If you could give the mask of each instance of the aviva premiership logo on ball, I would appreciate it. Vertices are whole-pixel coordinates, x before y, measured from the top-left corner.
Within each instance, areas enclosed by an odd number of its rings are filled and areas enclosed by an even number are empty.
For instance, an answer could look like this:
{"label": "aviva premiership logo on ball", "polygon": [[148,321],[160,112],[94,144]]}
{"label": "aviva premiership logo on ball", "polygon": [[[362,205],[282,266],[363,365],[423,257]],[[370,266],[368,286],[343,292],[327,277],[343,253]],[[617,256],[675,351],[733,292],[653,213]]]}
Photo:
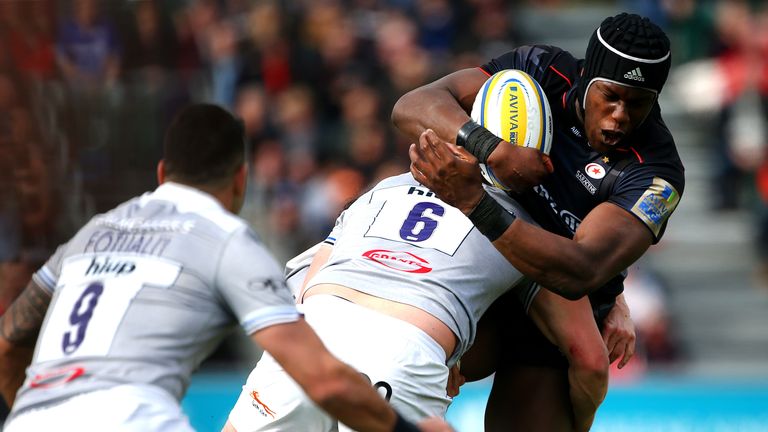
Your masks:
{"label": "aviva premiership logo on ball", "polygon": [[[553,128],[551,109],[540,85],[528,74],[519,70],[508,69],[498,72],[489,78],[480,89],[475,99],[471,115],[473,120],[503,140],[515,145],[535,148],[549,155],[552,140]],[[486,180],[500,189],[509,190],[494,175],[491,169],[483,164],[480,164],[481,171]]]}

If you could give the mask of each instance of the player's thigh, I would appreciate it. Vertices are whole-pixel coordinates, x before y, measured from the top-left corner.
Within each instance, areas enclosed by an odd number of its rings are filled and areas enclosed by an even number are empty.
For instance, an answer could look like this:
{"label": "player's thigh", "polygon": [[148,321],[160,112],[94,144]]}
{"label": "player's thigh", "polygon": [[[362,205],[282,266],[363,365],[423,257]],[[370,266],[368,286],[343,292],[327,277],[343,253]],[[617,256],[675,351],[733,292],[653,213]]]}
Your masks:
{"label": "player's thigh", "polygon": [[562,432],[569,431],[573,428],[572,410],[569,397],[567,371],[561,368],[542,366],[517,366],[505,368],[496,373],[485,413],[485,430],[489,432],[516,430],[530,432]]}
{"label": "player's thigh", "polygon": [[[516,431],[564,431],[572,428],[572,419],[567,371],[569,364],[556,345],[552,344],[528,314],[529,310],[517,294],[510,292],[496,301],[485,325],[492,327],[496,345],[494,354],[495,375],[486,410],[486,428],[490,431],[506,431],[513,425]],[[533,295],[529,300],[535,300],[537,295]]]}
{"label": "player's thigh", "polygon": [[299,386],[268,353],[265,353],[249,376],[228,417],[229,426],[240,432],[301,430],[327,432],[335,430],[337,423],[311,401]]}
{"label": "player's thigh", "polygon": [[542,288],[537,294],[529,310],[528,314],[541,332],[567,356],[569,347],[578,347],[580,351],[585,352],[604,353],[607,357],[607,352],[595,319],[589,298],[585,297],[575,301],[568,300]]}

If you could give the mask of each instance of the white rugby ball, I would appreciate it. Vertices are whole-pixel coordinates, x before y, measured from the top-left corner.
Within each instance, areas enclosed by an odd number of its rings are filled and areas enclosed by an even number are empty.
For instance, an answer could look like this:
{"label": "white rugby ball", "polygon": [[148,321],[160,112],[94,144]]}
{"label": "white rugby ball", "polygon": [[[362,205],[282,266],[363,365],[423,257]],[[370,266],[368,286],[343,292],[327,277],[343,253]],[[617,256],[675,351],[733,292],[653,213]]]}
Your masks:
{"label": "white rugby ball", "polygon": [[[520,70],[508,69],[493,74],[482,86],[476,96],[471,113],[472,119],[503,140],[515,145],[539,149],[543,154],[549,154],[551,147],[553,131],[552,113],[546,97],[539,83],[526,73]],[[491,169],[483,164],[480,164],[482,174],[489,183],[505,191],[510,189],[495,177]]]}

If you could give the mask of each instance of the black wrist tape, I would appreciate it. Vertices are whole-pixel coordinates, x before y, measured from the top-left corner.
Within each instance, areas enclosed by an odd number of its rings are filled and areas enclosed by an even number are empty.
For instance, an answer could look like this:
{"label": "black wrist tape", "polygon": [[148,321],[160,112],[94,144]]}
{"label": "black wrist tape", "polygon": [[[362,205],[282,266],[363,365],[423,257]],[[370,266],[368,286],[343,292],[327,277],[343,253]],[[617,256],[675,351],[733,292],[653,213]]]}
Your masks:
{"label": "black wrist tape", "polygon": [[496,136],[485,128],[472,120],[470,120],[459,129],[456,140],[456,145],[464,147],[477,158],[480,163],[486,163],[489,156],[499,143],[502,140]]}
{"label": "black wrist tape", "polygon": [[400,414],[396,412],[396,422],[394,427],[393,432],[420,432],[417,426],[400,416]]}
{"label": "black wrist tape", "polygon": [[514,221],[516,217],[507,211],[487,193],[484,193],[483,197],[474,209],[470,213],[468,217],[480,232],[488,238],[492,242],[499,238]]}

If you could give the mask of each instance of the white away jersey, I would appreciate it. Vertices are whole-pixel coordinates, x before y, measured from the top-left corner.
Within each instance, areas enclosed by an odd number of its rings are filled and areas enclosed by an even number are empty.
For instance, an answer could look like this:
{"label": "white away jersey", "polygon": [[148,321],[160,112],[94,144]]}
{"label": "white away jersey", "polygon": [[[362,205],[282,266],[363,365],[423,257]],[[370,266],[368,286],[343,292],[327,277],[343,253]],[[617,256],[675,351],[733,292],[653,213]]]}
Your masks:
{"label": "white away jersey", "polygon": [[14,414],[27,408],[52,403],[75,394],[125,383],[146,383],[160,386],[178,399],[185,393],[191,373],[238,322],[248,334],[273,324],[295,321],[299,316],[279,266],[252,230],[239,218],[229,213],[210,196],[191,188],[166,182],[155,191],[129,201],[109,212],[95,217],[66,244],[62,246],[34,276],[35,281],[53,295],[24,384],[16,399]]}
{"label": "white away jersey", "polygon": [[410,173],[386,179],[358,199],[340,216],[334,229],[326,241],[335,245],[327,263],[309,282],[307,287],[322,283],[338,284],[379,297],[419,307],[444,322],[459,337],[459,346],[449,362],[455,361],[474,341],[477,321],[494,300],[523,279],[523,275],[512,266],[474,226],[462,212],[438,199],[431,191],[414,180]]}

